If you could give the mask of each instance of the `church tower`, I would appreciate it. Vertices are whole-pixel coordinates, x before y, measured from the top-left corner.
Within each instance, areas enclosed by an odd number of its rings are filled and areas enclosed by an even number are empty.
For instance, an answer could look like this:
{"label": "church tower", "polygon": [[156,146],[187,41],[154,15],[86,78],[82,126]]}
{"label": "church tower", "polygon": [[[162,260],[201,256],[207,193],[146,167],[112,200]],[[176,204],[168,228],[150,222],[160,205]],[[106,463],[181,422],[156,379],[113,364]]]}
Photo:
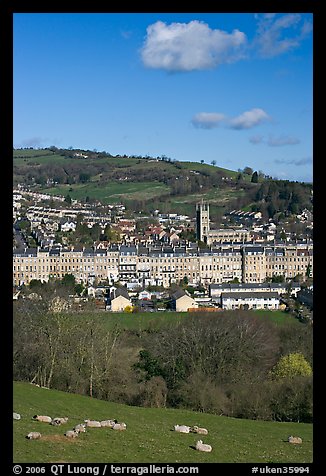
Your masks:
{"label": "church tower", "polygon": [[202,201],[202,202],[197,204],[196,207],[196,239],[204,242],[207,242],[207,236],[209,232],[210,228],[209,211],[209,205],[207,202]]}

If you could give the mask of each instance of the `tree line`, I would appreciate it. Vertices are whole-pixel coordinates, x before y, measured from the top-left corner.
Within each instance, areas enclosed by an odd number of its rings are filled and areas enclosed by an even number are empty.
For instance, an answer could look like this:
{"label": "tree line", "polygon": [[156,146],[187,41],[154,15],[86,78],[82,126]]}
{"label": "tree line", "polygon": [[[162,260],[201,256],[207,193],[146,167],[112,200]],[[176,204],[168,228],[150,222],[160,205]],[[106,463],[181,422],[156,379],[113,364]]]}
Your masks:
{"label": "tree line", "polygon": [[92,396],[101,399],[138,406],[183,408],[240,418],[262,419],[267,420],[312,422],[312,327],[304,324],[278,326],[266,319],[259,318],[248,311],[224,311],[215,315],[204,313],[195,316],[187,315],[180,322],[134,330],[105,324],[106,314],[93,312],[73,313],[51,304],[53,296],[61,297],[59,292],[37,300],[24,299],[15,303],[13,328],[14,332],[13,349],[14,379],[28,381],[60,390]]}

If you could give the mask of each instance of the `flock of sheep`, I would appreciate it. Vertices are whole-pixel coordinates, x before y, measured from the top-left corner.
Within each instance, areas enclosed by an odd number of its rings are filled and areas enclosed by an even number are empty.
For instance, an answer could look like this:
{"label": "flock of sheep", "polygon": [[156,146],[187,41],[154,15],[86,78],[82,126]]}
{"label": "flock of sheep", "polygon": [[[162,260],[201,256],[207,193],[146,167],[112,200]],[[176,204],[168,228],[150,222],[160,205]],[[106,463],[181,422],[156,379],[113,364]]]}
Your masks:
{"label": "flock of sheep", "polygon": [[[205,428],[201,428],[197,426],[178,425],[174,425],[174,429],[176,432],[185,433],[194,433],[206,435],[208,434],[208,430]],[[202,440],[198,440],[195,446],[196,450],[206,452],[211,452],[212,450],[212,446],[208,444],[204,444]]]}
{"label": "flock of sheep", "polygon": [[[76,438],[81,433],[85,433],[87,427],[92,428],[110,427],[114,430],[122,431],[126,430],[127,426],[125,422],[119,422],[115,419],[101,420],[103,421],[91,420],[87,419],[82,423],[77,424],[73,429],[65,431],[64,435],[68,438]],[[59,426],[68,422],[68,417],[59,417],[51,418],[50,416],[42,415],[34,415],[33,420],[49,424],[55,426]],[[205,435],[208,435],[208,430],[197,426],[175,425],[174,427],[174,431],[182,433],[193,433]],[[204,444],[202,440],[197,440],[195,448],[199,451],[208,452],[212,452],[212,445]],[[41,432],[35,431],[27,433],[26,438],[31,440],[40,439],[42,436]],[[13,419],[20,420],[21,416],[17,413],[13,412]]]}
{"label": "flock of sheep", "polygon": [[[63,434],[68,438],[75,438],[81,433],[86,433],[86,427],[96,428],[105,427],[109,427],[115,430],[122,431],[126,429],[126,424],[123,422],[120,423],[116,420],[105,420],[101,421],[89,420],[84,420],[84,423],[80,423],[75,426],[72,430],[68,430]],[[34,415],[33,420],[50,424],[50,425],[57,426],[67,423],[69,417],[59,417],[51,418],[50,416],[42,415]],[[42,436],[40,432],[29,432],[26,436],[27,439],[38,439]],[[14,419],[21,419],[16,417],[14,413]]]}
{"label": "flock of sheep", "polygon": [[[68,430],[63,434],[68,438],[76,438],[81,433],[85,433],[87,427],[92,428],[108,427],[114,430],[123,431],[127,428],[126,423],[122,422],[119,423],[116,419],[111,419],[99,421],[86,419],[83,423],[77,424],[72,430]],[[68,417],[57,417],[53,418],[43,415],[34,415],[33,420],[46,423],[55,426],[59,426],[68,422]],[[197,426],[179,425],[174,425],[174,431],[181,433],[193,433],[203,435],[207,435],[209,431],[205,428],[201,428]],[[212,452],[212,446],[203,442],[202,440],[197,440],[195,447],[196,450],[204,452]],[[27,434],[26,438],[32,440],[42,438],[41,432],[33,431]],[[302,444],[302,439],[299,437],[288,436],[288,442],[294,444]],[[20,414],[13,412],[13,419],[20,420],[21,418]]]}

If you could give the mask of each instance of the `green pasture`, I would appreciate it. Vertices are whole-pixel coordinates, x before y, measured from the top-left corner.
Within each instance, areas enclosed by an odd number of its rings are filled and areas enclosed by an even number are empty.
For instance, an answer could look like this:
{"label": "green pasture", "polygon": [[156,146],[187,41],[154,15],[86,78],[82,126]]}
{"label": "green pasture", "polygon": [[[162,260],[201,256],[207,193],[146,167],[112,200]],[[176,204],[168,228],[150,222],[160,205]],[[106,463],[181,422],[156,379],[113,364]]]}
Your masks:
{"label": "green pasture", "polygon": [[[13,410],[21,414],[21,420],[13,420],[13,447],[14,463],[180,463],[216,463],[220,462],[235,463],[285,463],[300,464],[313,462],[313,429],[311,424],[269,422],[238,419],[184,410],[156,408],[133,407],[55,390],[40,388],[25,382],[13,382]],[[89,428],[85,434],[81,434],[75,439],[69,439],[64,436],[65,431],[86,419],[115,419],[126,423],[127,429],[121,432],[106,428]],[[208,436],[176,433],[173,428],[175,424],[193,425],[208,428]],[[53,417],[66,416],[70,419],[66,424],[58,427],[32,420],[34,414],[47,415]],[[194,447],[198,438],[212,446],[212,453],[203,453],[196,451]],[[300,445],[292,445],[286,441],[289,435],[300,436],[304,442]],[[31,431],[39,431],[42,436],[40,440],[27,440],[26,435]]]}
{"label": "green pasture", "polygon": [[[149,330],[154,331],[166,327],[172,326],[174,327],[190,317],[197,317],[195,313],[158,311],[156,312],[140,312],[136,313],[120,312],[112,312],[101,310],[103,311],[84,311],[76,313],[67,313],[66,319],[73,324],[81,323],[82,320],[98,325],[105,332],[118,328],[122,330],[130,330],[140,332]],[[274,325],[281,326],[297,326],[304,325],[292,316],[281,311],[265,311],[253,311],[253,316],[257,316],[262,319],[270,320]],[[219,311],[215,313],[209,313],[210,316],[215,314],[217,320],[224,314]],[[197,316],[200,320],[200,315]]]}
{"label": "green pasture", "polygon": [[107,204],[115,203],[119,203],[123,200],[149,200],[169,191],[170,188],[158,182],[141,182],[137,183],[127,182],[110,182],[112,183],[102,185],[97,182],[91,182],[86,184],[62,185],[55,187],[49,188],[46,190],[49,194],[66,196],[68,194],[74,199],[79,200],[88,196],[91,198],[97,199]]}

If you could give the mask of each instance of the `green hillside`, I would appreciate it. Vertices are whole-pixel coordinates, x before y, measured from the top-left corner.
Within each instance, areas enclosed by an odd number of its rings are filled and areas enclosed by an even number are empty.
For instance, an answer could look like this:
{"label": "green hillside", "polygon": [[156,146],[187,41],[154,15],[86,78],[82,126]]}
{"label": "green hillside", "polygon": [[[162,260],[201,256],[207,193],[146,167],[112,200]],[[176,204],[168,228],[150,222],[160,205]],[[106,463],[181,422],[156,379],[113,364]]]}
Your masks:
{"label": "green hillside", "polygon": [[[13,410],[21,414],[21,420],[13,420],[13,446],[15,463],[33,462],[38,463],[92,463],[194,463],[212,462],[287,463],[312,463],[312,425],[300,423],[283,423],[245,420],[183,410],[133,407],[94,399],[89,397],[36,387],[28,383],[14,382],[14,393]],[[127,424],[127,431],[117,432],[109,428],[90,428],[87,432],[72,440],[64,436],[65,431],[86,419],[108,419],[114,418]],[[53,416],[69,416],[68,424],[57,427],[44,423],[36,422],[32,418],[36,413]],[[175,424],[197,425],[208,429],[209,434],[205,437],[194,434],[183,434],[172,431]],[[202,453],[194,450],[194,446],[198,438],[213,446],[212,453]],[[303,441],[302,445],[292,445],[286,441],[289,435],[300,436]],[[27,440],[26,435],[31,431],[39,431],[42,435],[41,440]]]}
{"label": "green hillside", "polygon": [[[31,186],[36,190],[44,190],[50,194],[68,196],[78,200],[87,198],[101,201],[105,204],[123,203],[132,209],[136,207],[144,211],[155,208],[165,211],[173,210],[180,213],[192,213],[196,202],[202,198],[210,201],[213,206],[222,207],[242,196],[243,192],[242,188],[236,186],[236,179],[240,173],[201,162],[181,162],[165,158],[122,156],[111,156],[110,154],[76,150],[56,149],[42,149],[38,150],[24,149],[15,149],[13,153],[13,178],[14,184],[21,183]],[[255,188],[250,182],[252,176],[244,174],[243,179],[244,183]]]}
{"label": "green hillside", "polygon": [[202,199],[210,202],[211,217],[213,221],[219,220],[224,213],[233,209],[258,210],[270,218],[277,212],[296,214],[306,208],[311,209],[311,184],[274,180],[262,173],[254,179],[253,170],[245,165],[242,170],[233,171],[218,166],[218,158],[209,164],[199,157],[196,162],[180,161],[163,156],[159,157],[118,155],[114,157],[107,152],[85,151],[78,149],[61,149],[52,147],[44,149],[13,149],[13,185],[24,184],[36,191],[45,191],[50,194],[68,196],[73,199],[90,201],[99,200],[104,204],[123,203],[129,211],[147,213],[157,209],[164,213],[171,212],[193,215],[196,203]]}

